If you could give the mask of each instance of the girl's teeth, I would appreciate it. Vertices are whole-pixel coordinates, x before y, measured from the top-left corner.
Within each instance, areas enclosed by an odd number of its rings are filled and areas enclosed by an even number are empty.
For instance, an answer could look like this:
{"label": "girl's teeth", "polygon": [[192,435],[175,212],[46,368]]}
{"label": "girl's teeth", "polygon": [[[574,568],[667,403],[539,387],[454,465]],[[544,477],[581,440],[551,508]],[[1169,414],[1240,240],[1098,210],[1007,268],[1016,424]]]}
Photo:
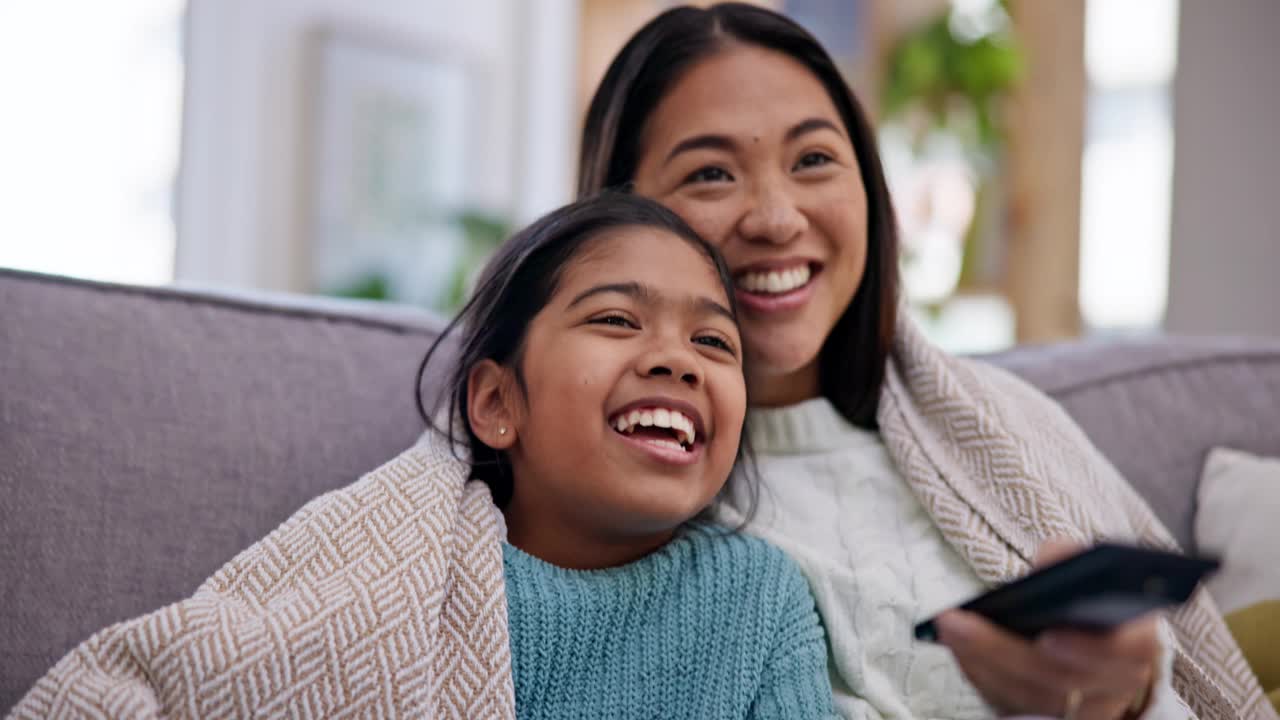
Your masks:
{"label": "girl's teeth", "polygon": [[[675,431],[679,442],[663,441],[673,446],[692,446],[696,440],[696,431],[692,420],[679,412],[663,408],[635,410],[627,414],[619,415],[612,424],[620,433],[631,434],[636,427],[652,427],[669,428]],[[658,442],[659,439],[645,440]]]}
{"label": "girl's teeth", "polygon": [[684,451],[684,447],[679,443],[673,440],[669,440],[657,438],[650,438],[645,440],[645,442],[661,447],[682,451]]}

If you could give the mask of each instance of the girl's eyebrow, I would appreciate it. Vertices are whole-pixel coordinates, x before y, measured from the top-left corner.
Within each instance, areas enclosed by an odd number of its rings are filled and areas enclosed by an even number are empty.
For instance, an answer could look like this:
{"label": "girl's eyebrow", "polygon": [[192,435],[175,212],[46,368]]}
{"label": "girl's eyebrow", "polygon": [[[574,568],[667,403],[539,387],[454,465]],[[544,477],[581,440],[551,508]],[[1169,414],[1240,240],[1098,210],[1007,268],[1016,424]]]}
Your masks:
{"label": "girl's eyebrow", "polygon": [[[611,283],[594,286],[580,293],[568,304],[567,309],[570,309],[587,299],[596,295],[611,293],[616,293],[632,298],[638,302],[652,305],[657,299],[657,295],[649,286],[636,282]],[[736,324],[737,320],[733,313],[721,303],[709,297],[701,296],[688,298],[689,305],[699,314],[720,315]]]}
{"label": "girl's eyebrow", "polygon": [[691,301],[698,313],[705,314],[720,315],[737,325],[737,319],[729,309],[722,304],[709,297],[701,296],[703,297],[691,298]]}
{"label": "girl's eyebrow", "polygon": [[567,308],[572,308],[587,299],[593,296],[606,293],[616,293],[630,297],[640,302],[651,302],[653,294],[649,288],[637,282],[613,283],[594,286],[580,293],[568,304]]}

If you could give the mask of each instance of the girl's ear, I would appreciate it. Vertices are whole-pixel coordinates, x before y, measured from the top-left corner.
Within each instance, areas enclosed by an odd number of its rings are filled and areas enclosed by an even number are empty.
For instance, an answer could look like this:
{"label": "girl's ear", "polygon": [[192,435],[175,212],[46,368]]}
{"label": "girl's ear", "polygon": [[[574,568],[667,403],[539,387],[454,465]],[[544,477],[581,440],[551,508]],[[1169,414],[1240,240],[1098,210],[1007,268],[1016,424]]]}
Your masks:
{"label": "girl's ear", "polygon": [[508,369],[490,359],[485,359],[474,365],[468,376],[467,409],[471,430],[483,443],[496,450],[507,450],[514,444],[516,439],[515,421],[517,417],[514,388],[514,378]]}

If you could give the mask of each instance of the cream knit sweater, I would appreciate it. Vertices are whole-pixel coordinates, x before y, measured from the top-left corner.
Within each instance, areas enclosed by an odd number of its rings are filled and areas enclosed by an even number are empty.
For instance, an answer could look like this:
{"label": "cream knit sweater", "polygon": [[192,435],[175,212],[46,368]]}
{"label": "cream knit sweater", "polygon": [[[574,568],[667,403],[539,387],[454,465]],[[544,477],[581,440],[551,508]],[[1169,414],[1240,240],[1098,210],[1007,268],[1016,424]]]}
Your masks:
{"label": "cream knit sweater", "polygon": [[[896,469],[879,435],[853,427],[823,398],[785,408],[755,411],[751,416],[753,445],[758,456],[761,483],[759,507],[748,531],[779,545],[799,563],[814,592],[831,644],[830,664],[839,713],[848,718],[990,718],[994,714],[965,679],[946,647],[913,640],[913,624],[982,592],[986,586],[945,539]],[[1166,652],[1158,692],[1145,717],[1160,720],[1191,716],[1170,686],[1172,656]],[[723,512],[727,520],[738,520],[745,505],[744,489],[739,481]]]}

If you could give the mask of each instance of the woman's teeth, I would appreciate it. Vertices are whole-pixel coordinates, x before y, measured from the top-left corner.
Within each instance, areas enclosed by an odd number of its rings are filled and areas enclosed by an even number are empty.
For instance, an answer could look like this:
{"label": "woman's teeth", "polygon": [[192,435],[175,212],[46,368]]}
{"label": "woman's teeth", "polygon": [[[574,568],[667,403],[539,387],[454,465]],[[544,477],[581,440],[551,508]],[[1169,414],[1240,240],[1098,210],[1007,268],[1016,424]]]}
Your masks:
{"label": "woman's teeth", "polygon": [[808,283],[811,277],[811,271],[808,265],[802,265],[790,269],[778,271],[744,273],[737,278],[736,284],[740,289],[755,293],[762,293],[779,294],[792,291],[803,286]]}
{"label": "woman's teeth", "polygon": [[684,449],[693,445],[696,439],[696,431],[693,421],[678,411],[664,408],[649,408],[641,410],[634,410],[616,416],[611,424],[619,433],[630,434],[638,427],[670,428],[675,436],[675,440],[666,440],[662,438],[646,438],[647,442],[679,449]]}

